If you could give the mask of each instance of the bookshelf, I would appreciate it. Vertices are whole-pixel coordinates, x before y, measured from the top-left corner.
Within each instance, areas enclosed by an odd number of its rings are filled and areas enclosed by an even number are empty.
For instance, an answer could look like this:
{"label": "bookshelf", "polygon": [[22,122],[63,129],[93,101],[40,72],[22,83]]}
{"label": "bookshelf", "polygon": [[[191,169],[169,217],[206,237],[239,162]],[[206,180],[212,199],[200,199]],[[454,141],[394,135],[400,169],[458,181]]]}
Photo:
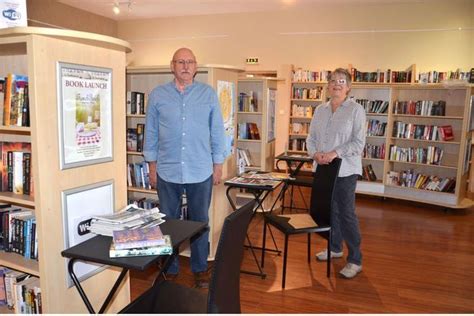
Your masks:
{"label": "bookshelf", "polygon": [[[229,131],[234,138],[236,133],[233,128],[236,124],[237,90],[237,86],[238,74],[244,71],[241,69],[224,65],[207,65],[199,65],[196,73],[195,80],[209,84],[219,93],[220,89],[217,87],[223,82],[232,83],[233,87],[231,100],[234,100],[234,108],[230,107],[230,104],[220,104],[225,122],[233,122]],[[157,66],[129,66],[126,70],[126,91],[134,91],[144,93],[146,106],[147,96],[157,85],[167,83],[173,80],[174,76],[171,72],[169,65],[161,65]],[[210,232],[209,237],[210,249],[209,260],[213,260],[224,219],[232,210],[225,196],[225,189],[223,183],[213,187],[213,195],[209,211],[209,218]],[[150,189],[128,187],[128,199],[152,198],[157,199],[157,193],[155,189],[149,190]],[[224,180],[234,176],[236,171],[236,162],[235,155],[231,155],[226,159],[223,169],[223,178]],[[134,127],[140,123],[145,124],[145,115],[126,115],[126,124],[127,128]],[[138,152],[127,152],[127,163],[137,163],[143,161],[143,155]],[[180,253],[183,255],[189,255],[189,250],[185,249]],[[235,137],[234,139],[234,152],[235,150]]]}
{"label": "bookshelf", "polygon": [[[404,71],[408,82],[353,82],[350,96],[366,107],[368,132],[366,140],[367,146],[362,161],[364,167],[370,165],[376,177],[376,181],[358,180],[356,193],[402,199],[437,205],[454,209],[471,207],[474,202],[467,197],[467,186],[469,175],[469,166],[472,137],[469,130],[470,114],[470,102],[473,86],[466,83],[457,81],[451,86],[440,84],[420,84],[414,83],[416,76],[416,65],[412,65]],[[294,133],[293,122],[310,122],[312,116],[307,108],[317,106],[326,100],[325,92],[328,82],[320,80],[311,80],[312,76],[305,76],[310,71],[302,71],[303,75],[296,75],[297,70],[292,69],[289,78],[293,75],[289,100],[289,115],[288,152],[293,153],[306,153],[304,146],[293,147],[291,143],[304,142],[306,137],[305,133]],[[454,191],[450,193],[396,185],[391,182],[389,175],[398,172],[403,177],[403,172],[411,169],[416,173],[455,181]],[[437,129],[442,126],[451,126],[455,139],[445,140],[435,136],[424,138],[412,136],[405,138],[393,133],[398,123],[407,126],[421,125]],[[446,104],[444,116],[405,114],[395,111],[397,101],[432,101],[432,104],[426,103],[426,107],[435,106],[440,100]],[[390,150],[393,145],[408,151],[412,148],[411,156],[417,149],[420,156],[433,152],[432,157],[439,157],[440,151],[444,152],[440,161],[424,161],[393,159],[390,155]],[[315,100],[294,93],[300,89],[313,89],[318,86],[322,87],[322,98]],[[324,78],[324,72],[311,72],[319,74],[318,79]],[[361,79],[369,75],[363,73]],[[370,76],[376,77],[377,71]],[[382,111],[377,109],[387,107]],[[427,133],[432,136],[432,130]],[[294,108],[298,109],[295,114]]]}
{"label": "bookshelf", "polygon": [[[237,130],[237,156],[243,150],[250,163],[245,169],[250,170],[271,171],[273,167],[275,152],[275,116],[276,106],[277,78],[240,78],[238,82]],[[252,135],[251,129],[256,127],[258,132],[258,137],[255,137],[255,131]]]}
{"label": "bookshelf", "polygon": [[[0,265],[38,276],[40,280],[43,313],[85,313],[86,309],[76,289],[67,287],[66,282],[67,273],[65,260],[60,253],[65,247],[61,196],[64,191],[112,179],[114,186],[114,208],[118,209],[124,206],[126,202],[125,172],[120,171],[125,161],[125,143],[121,137],[113,137],[113,161],[61,170],[60,165],[59,125],[57,79],[57,63],[62,62],[108,68],[112,70],[112,104],[123,104],[125,92],[125,53],[130,51],[129,43],[107,36],[88,33],[47,28],[27,27],[19,27],[0,30],[0,76],[4,77],[9,73],[28,75],[29,82],[30,127],[15,127],[1,126],[0,131],[0,142],[25,142],[31,144],[32,174],[34,186],[34,197],[6,192],[0,192],[0,202],[33,209],[36,218],[38,237],[38,251],[39,261],[28,260],[17,254],[0,251]],[[119,273],[110,269],[105,269],[83,282],[86,291],[92,298],[92,304],[97,305],[106,298],[104,288],[111,287]],[[108,312],[117,312],[119,308],[129,302],[129,283],[125,282]],[[124,110],[115,106],[112,112],[113,130],[120,135],[126,126],[123,122]],[[9,312],[1,308],[0,313]]]}

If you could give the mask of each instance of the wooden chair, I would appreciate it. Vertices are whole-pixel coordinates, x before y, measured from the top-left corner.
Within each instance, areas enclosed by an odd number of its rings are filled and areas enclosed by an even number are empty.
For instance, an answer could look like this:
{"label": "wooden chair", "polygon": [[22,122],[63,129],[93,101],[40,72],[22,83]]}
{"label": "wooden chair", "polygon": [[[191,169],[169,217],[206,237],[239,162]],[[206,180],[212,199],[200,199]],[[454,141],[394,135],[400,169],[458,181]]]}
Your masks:
{"label": "wooden chair", "polygon": [[[337,158],[327,165],[318,165],[313,177],[311,197],[310,214],[300,214],[278,215],[270,213],[264,213],[264,223],[261,264],[262,268],[264,266],[265,252],[266,231],[267,225],[271,225],[282,232],[285,236],[282,283],[282,288],[285,288],[288,247],[288,240],[290,235],[306,233],[308,238],[307,253],[309,263],[311,260],[311,233],[317,233],[327,239],[327,249],[329,254],[331,250],[330,239],[331,241],[331,231],[330,216],[333,203],[334,190],[341,163],[341,159]],[[331,263],[330,256],[328,256],[327,267],[327,277],[330,277],[330,265]]]}
{"label": "wooden chair", "polygon": [[240,267],[243,256],[244,242],[248,226],[252,216],[255,204],[253,200],[227,216],[224,222],[217,249],[208,294],[204,293],[200,290],[164,280],[157,282],[141,296],[121,311],[121,313],[138,313],[142,314],[155,313],[240,313]]}

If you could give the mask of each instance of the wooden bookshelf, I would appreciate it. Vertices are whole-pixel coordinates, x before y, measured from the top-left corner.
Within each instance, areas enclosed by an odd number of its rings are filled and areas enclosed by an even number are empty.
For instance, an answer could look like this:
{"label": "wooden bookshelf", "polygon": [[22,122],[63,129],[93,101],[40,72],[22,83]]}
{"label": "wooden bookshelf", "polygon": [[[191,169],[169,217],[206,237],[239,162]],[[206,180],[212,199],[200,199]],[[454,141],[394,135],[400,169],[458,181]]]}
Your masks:
{"label": "wooden bookshelf", "polygon": [[[26,259],[22,256],[14,253],[0,252],[0,265],[37,276],[40,280],[43,313],[85,313],[87,310],[75,287],[69,288],[66,283],[67,277],[67,261],[60,255],[68,239],[63,230],[65,213],[62,197],[62,192],[109,180],[114,181],[114,209],[119,209],[126,205],[126,188],[124,164],[125,160],[125,142],[121,137],[117,137],[124,129],[123,118],[125,114],[122,108],[113,105],[123,104],[125,93],[125,53],[131,50],[128,42],[102,35],[49,28],[29,27],[0,29],[0,77],[4,77],[9,73],[27,75],[29,80],[30,127],[0,127],[0,142],[31,142],[31,170],[34,183],[34,196],[18,195],[7,192],[0,192],[0,202],[21,206],[34,210],[37,225],[39,261]],[[112,71],[111,103],[113,107],[111,123],[115,134],[113,138],[113,161],[60,170],[60,160],[59,123],[61,119],[58,110],[58,62],[63,62],[107,68]],[[82,283],[85,291],[93,298],[91,302],[96,307],[105,297],[106,289],[112,287],[118,275],[117,271],[105,268]],[[129,302],[129,282],[124,282],[108,312],[115,313]],[[0,313],[9,313],[13,312],[1,307]]]}
{"label": "wooden bookshelf", "polygon": [[[469,168],[464,167],[471,147],[466,147],[473,137],[468,129],[469,121],[470,96],[474,94],[473,85],[464,84],[448,87],[442,84],[415,84],[416,66],[412,65],[405,71],[411,71],[411,82],[401,83],[353,82],[350,97],[357,99],[389,101],[386,113],[366,113],[367,120],[377,120],[386,124],[384,136],[366,136],[366,143],[375,146],[385,146],[385,158],[362,158],[363,166],[371,164],[378,181],[358,181],[356,193],[403,199],[438,205],[454,209],[470,207],[474,204],[467,196],[467,187],[469,175],[474,179],[474,172],[469,173]],[[423,174],[456,179],[455,193],[449,193],[394,186],[387,183],[389,171],[401,172],[406,169],[413,169]],[[395,121],[423,125],[451,125],[454,133],[454,139],[449,141],[394,137],[393,132]],[[390,160],[390,145],[398,145],[402,147],[422,147],[435,146],[441,148],[444,152],[440,164],[427,164]],[[394,113],[394,102],[398,101],[413,101],[426,100],[437,101],[441,100],[446,102],[445,116],[423,115],[418,115]],[[291,93],[288,100],[290,105],[289,112],[289,123],[310,121],[311,117],[297,115],[291,110],[295,103],[300,106],[314,106],[313,104],[296,98]],[[302,81],[291,80],[291,91],[296,87],[310,87],[323,86],[323,94],[320,100],[326,100],[327,81]],[[307,153],[301,148],[293,148],[291,143],[304,137],[305,135],[293,133],[290,127],[288,134],[288,151],[292,153]],[[315,106],[321,103],[315,102]]]}
{"label": "wooden bookshelf", "polygon": [[[175,78],[171,71],[169,65],[151,65],[149,66],[130,66],[126,68],[126,91],[134,91],[143,92],[146,100],[153,89],[158,85],[170,82]],[[224,81],[231,82],[234,88],[233,92],[234,108],[231,112],[223,109],[223,116],[232,114],[232,118],[235,126],[237,107],[237,86],[238,74],[245,70],[225,65],[216,65],[206,64],[198,66],[195,80],[201,82],[208,84],[217,91],[218,81]],[[213,260],[214,258],[224,218],[231,212],[231,208],[225,197],[224,184],[215,186],[209,212],[210,237],[209,238],[210,249],[209,260]],[[153,189],[138,188],[129,186],[127,190],[129,201],[133,199],[150,198],[157,199],[157,191]],[[230,156],[225,160],[223,171],[223,178],[228,178],[235,175],[236,169],[236,163],[235,156]],[[137,123],[146,124],[146,114],[133,115],[128,114],[126,117],[126,127],[136,127]],[[133,152],[127,151],[127,163],[138,163],[144,160],[142,152]],[[182,248],[180,255],[190,256],[190,250]],[[245,113],[244,116],[250,116],[261,117],[263,113]],[[125,110],[125,102],[123,107]]]}

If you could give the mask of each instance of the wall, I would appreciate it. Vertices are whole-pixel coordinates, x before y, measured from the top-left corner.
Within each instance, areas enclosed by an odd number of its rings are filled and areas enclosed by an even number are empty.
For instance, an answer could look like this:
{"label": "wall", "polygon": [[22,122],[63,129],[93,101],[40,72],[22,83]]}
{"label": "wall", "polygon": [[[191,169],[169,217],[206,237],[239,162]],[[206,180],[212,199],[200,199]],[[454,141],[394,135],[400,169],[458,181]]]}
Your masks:
{"label": "wall", "polygon": [[[351,63],[361,70],[373,70],[378,68],[404,69],[415,62],[418,69],[425,70],[433,68],[442,69],[470,68],[474,63],[473,25],[474,1],[456,0],[452,1],[425,1],[417,3],[399,3],[355,5],[321,5],[302,10],[181,17],[128,21],[119,21],[118,36],[132,43],[133,53],[128,55],[129,63],[136,65],[167,64],[174,50],[182,46],[188,46],[193,49],[201,63],[229,64],[242,67],[246,57],[256,56],[260,58],[260,65],[248,69],[277,69],[279,64],[294,64],[307,68],[330,68]],[[281,34],[290,32],[322,32],[317,34],[295,35]],[[458,27],[472,29],[458,31]]]}
{"label": "wall", "polygon": [[111,19],[85,11],[51,0],[27,0],[27,4],[28,26],[47,27],[54,27],[96,33],[110,36],[117,37],[117,22]]}
{"label": "wall", "polygon": [[[227,64],[252,70],[278,70],[279,76],[286,77],[291,73],[291,64],[308,69],[332,69],[350,64],[363,71],[382,69],[403,70],[415,63],[418,71],[468,69],[474,66],[474,1],[463,0],[443,1],[433,0],[401,3],[379,3],[351,5],[321,5],[295,10],[166,18],[129,21],[119,21],[118,26],[118,36],[130,42],[134,51],[126,56],[130,65],[157,65],[168,64],[173,53],[178,47],[186,46],[193,49],[199,62],[203,64]],[[283,152],[288,133],[290,86],[287,79],[287,83],[279,83],[277,104],[276,129],[276,153]],[[259,57],[261,65],[244,67],[245,57]],[[308,32],[305,34],[293,34],[297,32]]]}

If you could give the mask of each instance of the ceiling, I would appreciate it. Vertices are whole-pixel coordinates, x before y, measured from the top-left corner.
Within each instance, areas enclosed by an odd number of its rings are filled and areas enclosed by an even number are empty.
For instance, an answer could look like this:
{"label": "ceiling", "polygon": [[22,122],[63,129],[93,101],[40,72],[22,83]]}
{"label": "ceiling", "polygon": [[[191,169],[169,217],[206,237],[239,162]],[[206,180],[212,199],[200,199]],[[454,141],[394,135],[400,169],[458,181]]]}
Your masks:
{"label": "ceiling", "polygon": [[[410,3],[434,1],[432,0],[129,0],[57,0],[58,2],[103,16],[116,20],[126,20],[141,19],[158,18],[178,16],[201,15],[231,13],[269,11],[281,10],[293,8],[302,8],[317,4],[332,4],[336,5],[353,4]],[[112,10],[115,3],[118,3],[121,11],[120,15],[115,15]]]}

